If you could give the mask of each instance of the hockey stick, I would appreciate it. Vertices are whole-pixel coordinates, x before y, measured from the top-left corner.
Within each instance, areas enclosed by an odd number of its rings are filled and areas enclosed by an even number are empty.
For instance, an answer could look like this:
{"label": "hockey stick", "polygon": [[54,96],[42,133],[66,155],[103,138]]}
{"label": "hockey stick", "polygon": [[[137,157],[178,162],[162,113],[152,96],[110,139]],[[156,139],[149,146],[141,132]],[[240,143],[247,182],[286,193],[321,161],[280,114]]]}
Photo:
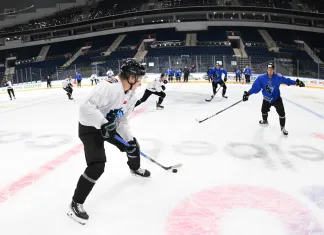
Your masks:
{"label": "hockey stick", "polygon": [[213,99],[216,95],[220,89],[222,87],[220,86],[216,92],[211,98],[212,99],[207,100],[209,99],[205,99],[205,101],[209,102],[213,100]]}
{"label": "hockey stick", "polygon": [[[183,165],[180,163],[175,165],[169,166],[168,167],[164,166],[148,156],[145,153],[141,152],[140,153],[141,155],[151,161],[156,164],[162,168],[166,170],[169,170],[181,167]],[[123,144],[128,147],[130,147],[130,145],[120,137],[116,135],[115,136],[114,138]]]}
{"label": "hockey stick", "polygon": [[241,102],[243,101],[241,100],[224,109],[211,116],[206,118],[202,120],[200,120],[196,118],[195,120],[199,123],[201,123],[217,115],[230,108],[240,103]]}

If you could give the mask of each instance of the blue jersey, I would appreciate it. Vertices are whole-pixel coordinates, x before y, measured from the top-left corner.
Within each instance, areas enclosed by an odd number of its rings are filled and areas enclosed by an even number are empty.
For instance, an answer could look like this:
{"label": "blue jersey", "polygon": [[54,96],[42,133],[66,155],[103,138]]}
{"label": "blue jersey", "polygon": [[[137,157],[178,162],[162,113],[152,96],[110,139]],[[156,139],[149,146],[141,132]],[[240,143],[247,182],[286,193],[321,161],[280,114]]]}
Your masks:
{"label": "blue jersey", "polygon": [[245,68],[244,73],[247,75],[252,75],[251,69],[249,68]]}
{"label": "blue jersey", "polygon": [[182,75],[182,72],[180,71],[176,71],[175,73],[175,77],[176,75],[177,77]]}
{"label": "blue jersey", "polygon": [[75,75],[75,79],[78,80],[82,80],[82,75],[78,73],[78,74]]}
{"label": "blue jersey", "polygon": [[252,86],[252,88],[248,91],[250,95],[251,94],[255,94],[261,91],[262,89],[262,93],[265,100],[272,104],[280,97],[280,89],[279,89],[281,84],[285,84],[289,86],[292,85],[296,85],[296,81],[290,79],[279,75],[275,73],[272,78],[269,78],[267,74],[260,75],[255,81]]}
{"label": "blue jersey", "polygon": [[223,82],[222,78],[222,74],[226,75],[224,76],[227,77],[227,72],[226,70],[222,68],[218,69],[217,68],[213,68],[211,71],[212,77],[215,79],[212,81],[216,83]]}
{"label": "blue jersey", "polygon": [[174,70],[170,69],[167,70],[167,75],[172,76],[174,76]]}
{"label": "blue jersey", "polygon": [[241,71],[239,70],[236,71],[236,76],[240,76],[241,75]]}
{"label": "blue jersey", "polygon": [[213,69],[209,69],[207,72],[207,74],[209,77],[213,77]]}

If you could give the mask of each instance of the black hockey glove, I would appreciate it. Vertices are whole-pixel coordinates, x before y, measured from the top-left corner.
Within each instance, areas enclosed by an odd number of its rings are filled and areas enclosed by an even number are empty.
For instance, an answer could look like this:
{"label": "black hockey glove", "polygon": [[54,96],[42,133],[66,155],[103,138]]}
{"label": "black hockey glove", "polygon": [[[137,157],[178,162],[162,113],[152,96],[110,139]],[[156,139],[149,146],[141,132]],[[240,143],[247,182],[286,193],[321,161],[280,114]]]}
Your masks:
{"label": "black hockey glove", "polygon": [[164,85],[161,86],[161,87],[163,91],[166,89]]}
{"label": "black hockey glove", "polygon": [[110,110],[110,112],[106,114],[106,118],[108,122],[108,123],[102,125],[101,127],[101,131],[102,135],[105,139],[114,137],[116,133],[116,123],[117,119],[123,116],[123,111],[121,108],[119,109]]}
{"label": "black hockey glove", "polygon": [[133,137],[135,138],[127,143],[131,146],[130,147],[126,147],[126,151],[127,155],[129,155],[131,157],[139,157],[140,155],[140,146],[138,142],[135,137]]}
{"label": "black hockey glove", "polygon": [[302,87],[306,87],[305,86],[304,82],[298,79],[296,81],[296,86]]}
{"label": "black hockey glove", "polygon": [[106,139],[113,138],[116,134],[116,121],[112,121],[102,125],[101,128],[101,133],[103,138]]}
{"label": "black hockey glove", "polygon": [[243,98],[242,100],[245,102],[246,100],[247,102],[250,94],[246,91],[244,91]]}
{"label": "black hockey glove", "polygon": [[224,82],[227,82],[227,77],[224,77]]}

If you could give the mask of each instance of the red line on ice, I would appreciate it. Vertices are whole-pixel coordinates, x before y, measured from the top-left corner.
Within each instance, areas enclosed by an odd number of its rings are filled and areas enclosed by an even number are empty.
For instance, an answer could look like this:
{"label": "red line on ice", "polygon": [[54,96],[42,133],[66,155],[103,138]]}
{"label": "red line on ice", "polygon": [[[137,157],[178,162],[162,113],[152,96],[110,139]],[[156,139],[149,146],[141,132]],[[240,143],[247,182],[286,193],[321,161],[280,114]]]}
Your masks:
{"label": "red line on ice", "polygon": [[[54,159],[43,165],[37,169],[30,173],[26,175],[2,189],[0,189],[0,204],[6,201],[11,197],[15,195],[22,190],[27,187],[35,183],[42,178],[48,174],[49,172],[53,171],[62,164],[67,162],[70,158],[80,153],[83,149],[83,144],[79,144],[62,154],[58,156]],[[133,112],[131,118],[132,118],[145,111],[148,107],[141,107]]]}

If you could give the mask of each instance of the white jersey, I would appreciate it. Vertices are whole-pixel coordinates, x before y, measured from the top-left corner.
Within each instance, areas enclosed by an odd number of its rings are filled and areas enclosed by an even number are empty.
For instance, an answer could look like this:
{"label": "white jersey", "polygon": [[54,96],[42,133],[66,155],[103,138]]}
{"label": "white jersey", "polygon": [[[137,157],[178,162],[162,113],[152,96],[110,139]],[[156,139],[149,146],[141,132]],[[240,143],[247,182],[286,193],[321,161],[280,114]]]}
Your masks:
{"label": "white jersey", "polygon": [[93,79],[93,81],[98,79],[97,75],[96,74],[92,74],[90,78],[92,81]]}
{"label": "white jersey", "polygon": [[102,125],[108,122],[105,117],[111,110],[118,109],[122,108],[124,115],[117,120],[117,132],[126,142],[133,140],[133,137],[130,130],[127,118],[134,108],[136,103],[137,99],[133,91],[129,91],[125,94],[123,86],[119,78],[116,78],[117,82],[115,83],[104,82],[100,83],[94,88],[90,94],[86,99],[80,106],[79,117],[79,121],[82,125],[87,126],[92,126],[100,130]]}
{"label": "white jersey", "polygon": [[112,70],[108,70],[110,71],[107,71],[106,76],[107,74],[107,77],[111,79],[114,75],[114,72]]}
{"label": "white jersey", "polygon": [[[69,80],[68,78],[62,82],[63,88],[67,88],[68,86],[72,86],[73,88],[72,80]],[[72,85],[69,85],[70,84]]]}
{"label": "white jersey", "polygon": [[162,90],[162,85],[164,85],[161,79],[159,78],[154,79],[150,84],[148,84],[146,89],[147,89],[153,92],[161,92]]}
{"label": "white jersey", "polygon": [[12,85],[11,81],[8,81],[6,82],[7,90],[12,89],[13,89],[13,85]]}

